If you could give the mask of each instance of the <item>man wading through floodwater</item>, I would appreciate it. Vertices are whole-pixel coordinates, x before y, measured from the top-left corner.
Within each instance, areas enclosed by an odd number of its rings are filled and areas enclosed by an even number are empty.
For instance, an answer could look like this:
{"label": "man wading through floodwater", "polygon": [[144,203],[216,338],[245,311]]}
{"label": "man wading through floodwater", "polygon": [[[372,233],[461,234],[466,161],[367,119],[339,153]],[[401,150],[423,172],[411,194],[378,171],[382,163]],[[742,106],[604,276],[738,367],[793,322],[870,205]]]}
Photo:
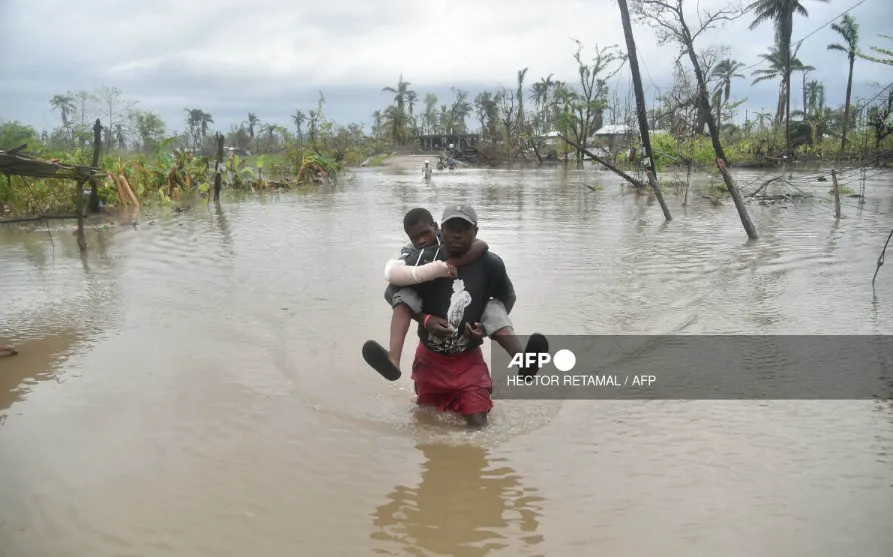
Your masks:
{"label": "man wading through floodwater", "polygon": [[[433,406],[442,411],[453,411],[464,415],[468,425],[480,427],[486,424],[488,414],[493,405],[491,398],[492,384],[488,368],[481,350],[482,339],[479,335],[468,336],[463,333],[468,325],[477,330],[487,303],[491,298],[501,301],[509,313],[515,301],[515,293],[502,260],[491,251],[469,264],[458,269],[456,278],[442,278],[406,287],[415,290],[421,299],[423,316],[418,331],[420,341],[412,368],[412,374],[419,405]],[[478,232],[476,211],[468,205],[451,205],[444,211],[441,225],[446,254],[439,255],[444,259],[462,257],[470,248]]]}

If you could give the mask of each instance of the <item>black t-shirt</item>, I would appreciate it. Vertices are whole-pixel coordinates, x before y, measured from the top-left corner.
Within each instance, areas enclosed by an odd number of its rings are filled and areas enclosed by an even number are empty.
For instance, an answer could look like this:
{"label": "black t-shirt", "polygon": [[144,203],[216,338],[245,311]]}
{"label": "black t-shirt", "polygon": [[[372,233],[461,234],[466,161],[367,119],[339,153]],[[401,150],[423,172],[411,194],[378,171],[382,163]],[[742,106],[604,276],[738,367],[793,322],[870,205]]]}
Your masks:
{"label": "black t-shirt", "polygon": [[[513,287],[501,258],[491,252],[486,254],[470,264],[458,270],[457,279],[443,278],[411,286],[422,299],[423,313],[444,318],[449,321],[454,331],[454,337],[443,339],[430,335],[421,323],[418,332],[421,343],[433,351],[441,354],[454,355],[473,349],[481,345],[481,341],[473,342],[464,335],[466,323],[480,323],[485,307],[490,299],[504,300],[514,294]],[[443,249],[437,259],[444,259]]]}

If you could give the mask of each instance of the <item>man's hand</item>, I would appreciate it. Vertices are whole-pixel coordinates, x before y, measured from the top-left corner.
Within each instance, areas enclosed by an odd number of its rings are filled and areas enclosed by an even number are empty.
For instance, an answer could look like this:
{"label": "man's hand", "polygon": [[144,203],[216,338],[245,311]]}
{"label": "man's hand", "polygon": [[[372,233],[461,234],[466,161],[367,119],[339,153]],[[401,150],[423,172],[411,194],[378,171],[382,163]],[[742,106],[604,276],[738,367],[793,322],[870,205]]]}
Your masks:
{"label": "man's hand", "polygon": [[457,278],[458,274],[457,268],[452,264],[448,262],[447,265],[447,270],[449,277],[454,279]]}
{"label": "man's hand", "polygon": [[465,334],[469,339],[476,342],[481,341],[482,342],[486,334],[482,327],[480,323],[475,323],[473,329],[470,323],[466,323]]}
{"label": "man's hand", "polygon": [[454,332],[447,320],[443,318],[431,315],[425,324],[425,329],[431,334],[441,338],[446,338],[452,336]]}

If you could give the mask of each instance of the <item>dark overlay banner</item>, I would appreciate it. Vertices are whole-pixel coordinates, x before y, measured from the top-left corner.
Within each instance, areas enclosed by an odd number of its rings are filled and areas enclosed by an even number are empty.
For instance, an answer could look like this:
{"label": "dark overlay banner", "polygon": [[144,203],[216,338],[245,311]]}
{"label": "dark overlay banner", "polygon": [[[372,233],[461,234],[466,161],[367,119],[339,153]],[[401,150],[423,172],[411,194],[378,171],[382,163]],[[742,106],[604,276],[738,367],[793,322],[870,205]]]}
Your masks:
{"label": "dark overlay banner", "polygon": [[[548,336],[548,353],[510,356],[495,342],[491,348],[491,371],[494,398],[513,399],[642,400],[646,399],[703,400],[889,400],[893,395],[893,336],[693,336],[648,336],[619,335],[615,336]],[[518,370],[534,360],[542,364],[535,376],[525,378]],[[521,346],[526,346],[527,337],[520,336]]]}

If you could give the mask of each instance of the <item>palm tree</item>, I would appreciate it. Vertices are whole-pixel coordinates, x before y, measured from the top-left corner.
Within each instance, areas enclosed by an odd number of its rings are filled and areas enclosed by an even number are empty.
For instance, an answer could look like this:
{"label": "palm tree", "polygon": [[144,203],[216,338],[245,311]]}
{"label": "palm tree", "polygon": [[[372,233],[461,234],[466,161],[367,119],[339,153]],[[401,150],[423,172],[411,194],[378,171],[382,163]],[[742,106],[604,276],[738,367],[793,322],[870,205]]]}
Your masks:
{"label": "palm tree", "polygon": [[303,141],[302,124],[306,121],[307,117],[301,110],[297,110],[291,117],[296,126],[297,130],[297,134],[299,138],[300,144],[301,154],[303,151]]}
{"label": "palm tree", "polygon": [[193,148],[197,147],[198,130],[200,129],[203,113],[200,109],[184,109],[187,116],[186,121],[192,141]]}
{"label": "palm tree", "polygon": [[832,29],[841,35],[846,43],[846,47],[838,43],[829,44],[827,50],[838,50],[847,53],[849,62],[849,71],[846,91],[845,110],[842,132],[840,154],[844,151],[846,142],[847,128],[849,122],[851,93],[854,62],[858,51],[859,26],[849,14],[843,16],[840,25],[836,23],[831,25]]}
{"label": "palm tree", "polygon": [[430,134],[434,132],[436,125],[436,107],[438,100],[436,95],[432,93],[427,93],[424,98],[425,108],[423,119],[427,131],[425,132]]}
{"label": "palm tree", "polygon": [[525,68],[517,72],[517,81],[518,85],[516,94],[518,102],[518,127],[517,127],[519,134],[523,134],[524,122],[523,93],[523,85],[526,74],[529,68]]}
{"label": "palm tree", "polygon": [[66,132],[70,132],[69,128],[70,124],[68,118],[76,109],[74,102],[74,98],[71,95],[68,94],[64,95],[56,95],[50,100],[51,110],[59,110],[62,121],[62,127]]}
{"label": "palm tree", "polygon": [[723,103],[727,103],[730,97],[731,81],[734,78],[746,78],[743,74],[737,72],[745,66],[741,63],[727,58],[718,63],[711,73],[711,77],[717,80],[714,90],[714,94],[718,95],[717,112],[717,128],[720,129],[720,117]]}
{"label": "palm tree", "polygon": [[450,134],[452,131],[452,124],[450,121],[450,114],[447,105],[440,105],[440,112],[438,117],[439,129],[439,133],[444,134]]}
{"label": "palm tree", "polygon": [[392,105],[387,108],[384,113],[384,117],[387,128],[387,137],[394,143],[401,143],[405,141],[405,137],[407,121],[407,116],[397,105]]}
{"label": "palm tree", "polygon": [[404,107],[410,91],[408,88],[410,84],[409,82],[404,82],[401,74],[396,88],[388,87],[383,87],[382,92],[391,92],[395,94],[394,99],[397,111],[401,114],[399,117],[392,113],[390,115],[386,109],[385,115],[388,119],[389,123],[392,127],[391,136],[402,143],[405,139],[405,130],[408,119]]}
{"label": "palm tree", "polygon": [[[400,117],[390,116],[389,120],[391,124],[399,127],[399,131],[395,128],[396,132],[396,136],[401,142],[405,140],[405,129],[408,119],[404,107],[410,92],[409,88],[410,83],[403,81],[401,74],[396,88],[388,87],[383,87],[382,92],[391,92],[395,94],[394,98],[397,111],[402,115]],[[387,111],[384,115],[388,116]],[[416,98],[413,95],[413,101]],[[394,129],[391,134],[394,135]]]}
{"label": "palm tree", "polygon": [[202,145],[204,145],[204,141],[207,135],[209,124],[214,123],[212,115],[206,112],[200,111],[199,121],[199,126],[200,134],[202,141]]}
{"label": "palm tree", "polygon": [[765,122],[772,122],[772,114],[761,110],[762,111],[755,112],[755,117],[759,124],[761,131],[765,129]]}
{"label": "palm tree", "polygon": [[255,136],[255,126],[260,126],[260,119],[252,112],[248,112],[248,121],[243,121],[243,124],[248,124],[249,143],[254,140]]}
{"label": "palm tree", "polygon": [[807,106],[806,111],[807,116],[814,115],[820,115],[823,113],[824,105],[824,85],[818,81],[814,80],[810,80],[807,84],[806,91]]}
{"label": "palm tree", "polygon": [[[790,153],[790,78],[792,70],[793,57],[790,50],[793,27],[793,20],[795,13],[808,17],[808,13],[799,0],[756,0],[746,7],[748,11],[754,10],[756,16],[749,29],[753,30],[765,21],[774,21],[776,25],[777,41],[781,49],[781,57],[785,64],[783,83],[787,85],[785,95],[786,143],[786,151]],[[831,0],[814,0],[820,2],[827,3]]]}
{"label": "palm tree", "polygon": [[417,95],[415,91],[409,90],[406,94],[406,101],[408,105],[408,113],[410,125],[411,125],[415,134],[418,135],[418,129],[415,117],[414,116],[414,107],[417,99]]}
{"label": "palm tree", "polygon": [[260,126],[259,132],[262,134],[267,133],[267,151],[272,153],[273,139],[273,135],[279,131],[279,126],[272,124],[268,123]]}
{"label": "palm tree", "polygon": [[[751,74],[761,76],[753,81],[752,85],[763,81],[781,78],[781,82],[779,86],[779,99],[775,117],[775,127],[779,127],[786,112],[786,102],[789,103],[789,79],[786,79],[786,63],[782,53],[782,48],[777,46],[770,49],[769,53],[760,55],[765,61],[769,62],[769,68],[756,70]],[[816,69],[811,66],[805,66],[796,56],[796,50],[790,61],[791,71],[811,71]]]}
{"label": "palm tree", "polygon": [[547,77],[542,79],[538,82],[533,84],[531,88],[531,97],[537,109],[539,124],[538,128],[541,133],[546,133],[547,118],[545,116],[545,111],[549,101],[549,96],[554,83],[551,77],[555,74],[551,74]]}
{"label": "palm tree", "polygon": [[381,133],[382,119],[382,114],[380,110],[375,110],[372,115],[373,119],[373,123],[372,134],[375,139],[379,138]]}

